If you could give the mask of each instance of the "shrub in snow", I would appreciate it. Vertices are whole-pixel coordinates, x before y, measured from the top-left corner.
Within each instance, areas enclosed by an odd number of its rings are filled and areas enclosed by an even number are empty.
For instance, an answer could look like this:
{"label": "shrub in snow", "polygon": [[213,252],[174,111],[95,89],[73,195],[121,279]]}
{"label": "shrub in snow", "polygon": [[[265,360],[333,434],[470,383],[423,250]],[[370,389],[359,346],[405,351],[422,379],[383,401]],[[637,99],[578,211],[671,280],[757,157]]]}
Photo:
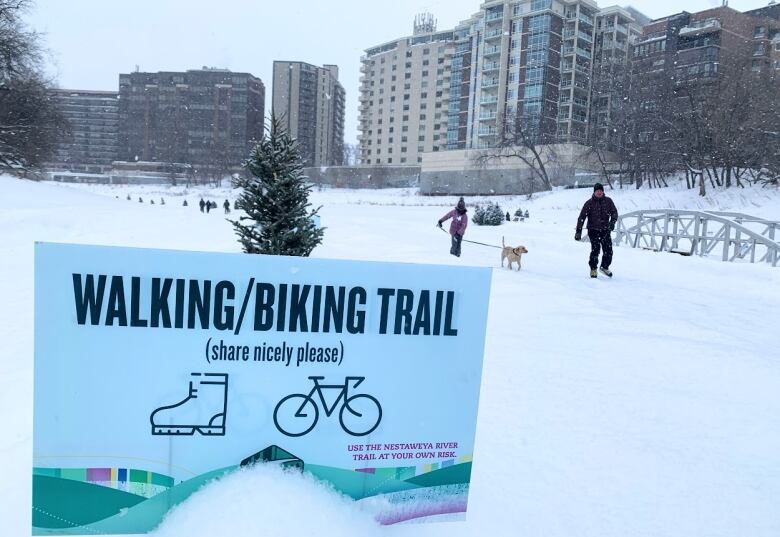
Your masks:
{"label": "shrub in snow", "polygon": [[490,202],[486,207],[477,206],[472,221],[478,225],[487,225],[494,226],[501,225],[505,218],[505,214],[502,208],[496,203]]}

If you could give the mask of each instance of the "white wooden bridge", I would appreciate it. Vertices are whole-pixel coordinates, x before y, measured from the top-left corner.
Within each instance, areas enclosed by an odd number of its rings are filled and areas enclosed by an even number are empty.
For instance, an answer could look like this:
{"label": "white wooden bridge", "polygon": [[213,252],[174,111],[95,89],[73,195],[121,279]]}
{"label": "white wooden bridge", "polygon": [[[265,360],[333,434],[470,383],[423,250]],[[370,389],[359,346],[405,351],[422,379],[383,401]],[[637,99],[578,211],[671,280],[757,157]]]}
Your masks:
{"label": "white wooden bridge", "polygon": [[616,226],[615,243],[657,251],[664,251],[687,255],[697,255],[701,256],[718,255],[724,261],[742,261],[767,263],[776,267],[780,262],[780,222],[767,220],[736,212],[695,211],[667,209],[634,211],[620,216]]}

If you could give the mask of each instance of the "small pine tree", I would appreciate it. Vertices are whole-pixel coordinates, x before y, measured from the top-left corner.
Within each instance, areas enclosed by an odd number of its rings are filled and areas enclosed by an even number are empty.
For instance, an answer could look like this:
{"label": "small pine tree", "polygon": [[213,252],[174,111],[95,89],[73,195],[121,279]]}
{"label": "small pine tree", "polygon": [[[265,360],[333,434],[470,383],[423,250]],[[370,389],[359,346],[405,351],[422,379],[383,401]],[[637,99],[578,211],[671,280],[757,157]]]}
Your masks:
{"label": "small pine tree", "polygon": [[320,208],[310,211],[308,197],[311,189],[302,173],[302,162],[297,143],[283,128],[280,121],[272,115],[267,133],[254,149],[245,165],[251,175],[246,177],[237,176],[233,180],[234,187],[244,189],[237,201],[247,216],[242,216],[236,221],[231,221],[246,253],[279,255],[308,256],[322,241],[324,230],[316,227],[313,218]]}
{"label": "small pine tree", "polygon": [[485,209],[481,206],[478,205],[475,209],[472,219],[473,222],[478,225],[483,225],[485,216]]}
{"label": "small pine tree", "polygon": [[489,203],[485,210],[484,225],[496,226],[500,225],[504,222],[505,218],[504,212],[500,206],[496,203]]}

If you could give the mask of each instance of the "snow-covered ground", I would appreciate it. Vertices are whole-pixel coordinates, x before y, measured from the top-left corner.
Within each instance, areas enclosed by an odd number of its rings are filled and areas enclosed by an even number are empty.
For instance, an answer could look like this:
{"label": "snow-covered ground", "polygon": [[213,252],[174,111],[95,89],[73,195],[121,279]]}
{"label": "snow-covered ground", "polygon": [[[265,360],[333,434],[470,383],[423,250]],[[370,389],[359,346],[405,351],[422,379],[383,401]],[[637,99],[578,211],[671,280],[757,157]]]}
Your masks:
{"label": "snow-covered ground", "polygon": [[[417,196],[414,190],[315,190],[312,201],[321,207],[326,242],[313,253],[318,257],[492,266],[494,270],[468,522],[378,528],[354,506],[305,476],[279,476],[271,468],[241,472],[207,488],[177,509],[160,529],[161,536],[243,535],[544,536],[780,536],[780,351],[775,330],[780,302],[780,268],[616,248],[613,280],[587,278],[588,245],[573,242],[576,215],[590,190],[566,190],[526,197],[495,197],[505,210],[528,209],[532,218],[496,227],[470,226],[465,238],[490,244],[524,244],[528,249],[521,273],[500,269],[497,249],[466,243],[460,260],[448,256],[449,238],[434,225],[457,198]],[[51,241],[214,251],[240,251],[231,227],[224,218],[221,203],[236,196],[232,189],[39,184],[0,176],[0,347],[0,408],[4,420],[0,442],[0,516],[6,536],[30,535],[33,347],[33,242]],[[694,208],[743,212],[780,220],[780,191],[763,189],[716,191],[704,199],[678,185],[668,189],[607,191],[622,212],[643,208]],[[201,195],[220,205],[207,216],[196,208]],[[262,482],[278,483],[277,497],[262,493]]]}

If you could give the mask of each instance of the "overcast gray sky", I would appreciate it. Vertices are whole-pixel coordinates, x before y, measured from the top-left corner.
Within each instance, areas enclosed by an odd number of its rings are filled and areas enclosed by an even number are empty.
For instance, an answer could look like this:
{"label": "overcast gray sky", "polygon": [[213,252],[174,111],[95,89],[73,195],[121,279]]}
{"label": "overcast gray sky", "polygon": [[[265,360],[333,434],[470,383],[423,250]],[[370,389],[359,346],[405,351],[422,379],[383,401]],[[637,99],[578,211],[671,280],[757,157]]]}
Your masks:
{"label": "overcast gray sky", "polygon": [[[481,0],[393,0],[389,2],[374,2],[370,0],[309,0],[281,2],[266,0],[131,0],[38,0],[27,20],[33,28],[44,34],[51,61],[50,70],[61,88],[76,89],[117,90],[119,73],[133,71],[137,65],[142,71],[182,70],[211,66],[252,73],[266,84],[266,111],[271,103],[272,61],[277,60],[297,60],[319,65],[336,63],[340,68],[340,78],[347,95],[345,142],[355,143],[357,134],[357,98],[360,58],[366,48],[411,34],[414,14],[427,11],[437,17],[439,30],[448,29],[478,10]],[[719,5],[717,0],[636,0],[629,3],[653,19],[684,10],[693,12]],[[729,3],[739,11],[765,6],[769,0],[740,0]],[[598,2],[603,8],[615,2]]]}

